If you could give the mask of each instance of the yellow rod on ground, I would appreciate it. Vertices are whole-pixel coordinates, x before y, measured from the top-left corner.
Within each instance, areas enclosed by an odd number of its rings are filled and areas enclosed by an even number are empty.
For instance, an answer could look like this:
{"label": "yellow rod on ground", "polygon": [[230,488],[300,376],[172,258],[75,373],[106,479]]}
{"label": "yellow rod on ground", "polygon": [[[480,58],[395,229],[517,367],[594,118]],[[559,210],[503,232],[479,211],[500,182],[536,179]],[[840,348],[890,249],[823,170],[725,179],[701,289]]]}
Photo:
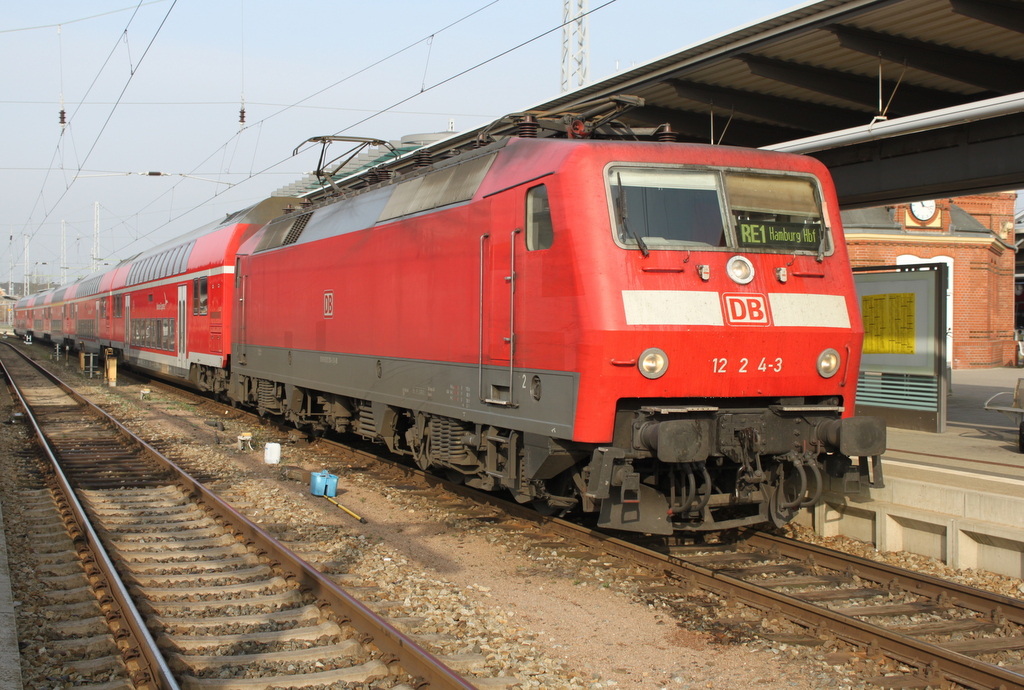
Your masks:
{"label": "yellow rod on ground", "polygon": [[367,521],[363,518],[339,503],[331,497],[325,496],[326,499],[332,503],[363,524],[367,524]]}

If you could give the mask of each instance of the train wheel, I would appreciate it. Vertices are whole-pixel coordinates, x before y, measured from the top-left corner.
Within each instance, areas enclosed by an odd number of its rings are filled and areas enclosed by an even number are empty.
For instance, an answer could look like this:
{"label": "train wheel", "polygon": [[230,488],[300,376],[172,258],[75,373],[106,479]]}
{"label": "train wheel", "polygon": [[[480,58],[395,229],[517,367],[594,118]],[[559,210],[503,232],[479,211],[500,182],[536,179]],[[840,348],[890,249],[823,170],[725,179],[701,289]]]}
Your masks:
{"label": "train wheel", "polygon": [[787,473],[787,463],[780,463],[771,474],[771,486],[769,490],[768,508],[770,521],[777,527],[782,527],[790,522],[796,514],[801,497],[800,494],[801,490],[798,473],[791,467]]}
{"label": "train wheel", "polygon": [[413,449],[414,460],[418,468],[423,471],[427,471],[432,464],[430,448],[430,439],[429,435],[425,435],[420,444]]}
{"label": "train wheel", "polygon": [[782,506],[783,499],[781,494],[784,493],[776,488],[772,490],[768,503],[769,517],[773,525],[781,528],[790,522],[795,515],[796,509]]}

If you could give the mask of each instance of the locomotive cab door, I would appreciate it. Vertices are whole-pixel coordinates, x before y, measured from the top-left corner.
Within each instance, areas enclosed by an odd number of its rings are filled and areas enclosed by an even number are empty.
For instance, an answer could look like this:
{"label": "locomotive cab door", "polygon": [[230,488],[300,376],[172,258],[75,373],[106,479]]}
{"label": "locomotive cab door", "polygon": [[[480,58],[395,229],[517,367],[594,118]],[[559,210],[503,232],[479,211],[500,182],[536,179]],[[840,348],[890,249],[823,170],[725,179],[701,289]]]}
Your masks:
{"label": "locomotive cab door", "polygon": [[234,277],[235,284],[234,293],[236,302],[232,327],[233,334],[232,339],[232,351],[238,354],[238,364],[246,365],[246,344],[247,338],[246,327],[247,297],[246,292],[248,285],[247,277],[244,273],[248,268],[247,261],[248,255],[236,257]]}
{"label": "locomotive cab door", "polygon": [[[479,399],[486,404],[515,407],[513,379],[514,375],[516,343],[515,322],[516,246],[521,243],[522,228],[497,222],[491,231],[480,236],[480,324]],[[519,214],[502,213],[502,207],[510,206],[510,193],[496,197],[493,201],[492,218],[514,218]]]}

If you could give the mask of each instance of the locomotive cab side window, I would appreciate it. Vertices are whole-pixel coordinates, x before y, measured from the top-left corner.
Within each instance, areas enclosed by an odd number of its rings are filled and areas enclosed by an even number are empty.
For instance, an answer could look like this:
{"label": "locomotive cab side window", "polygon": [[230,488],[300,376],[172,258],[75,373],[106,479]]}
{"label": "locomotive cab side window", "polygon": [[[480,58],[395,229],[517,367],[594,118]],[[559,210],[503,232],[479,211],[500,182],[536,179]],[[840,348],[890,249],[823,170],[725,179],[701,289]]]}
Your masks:
{"label": "locomotive cab side window", "polygon": [[726,247],[725,217],[718,173],[654,167],[610,167],[609,174],[611,203],[618,241],[626,247],[647,247],[664,249],[700,246],[713,247]]}
{"label": "locomotive cab side window", "polygon": [[553,227],[549,203],[548,191],[545,185],[539,185],[528,190],[526,198],[526,241],[527,251],[549,249],[553,243]]}

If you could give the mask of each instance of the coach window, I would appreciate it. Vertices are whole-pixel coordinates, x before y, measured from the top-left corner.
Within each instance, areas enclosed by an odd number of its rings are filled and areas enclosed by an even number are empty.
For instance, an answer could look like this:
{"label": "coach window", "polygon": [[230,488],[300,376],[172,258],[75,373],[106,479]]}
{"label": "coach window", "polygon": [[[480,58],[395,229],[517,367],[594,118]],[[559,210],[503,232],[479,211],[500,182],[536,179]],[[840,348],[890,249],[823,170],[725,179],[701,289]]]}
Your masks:
{"label": "coach window", "polygon": [[123,295],[117,295],[113,297],[114,314],[114,318],[122,318],[123,314]]}
{"label": "coach window", "polygon": [[549,204],[548,190],[544,184],[528,189],[526,201],[526,244],[528,250],[543,250],[551,247],[553,243],[553,228]]}
{"label": "coach window", "polygon": [[204,277],[199,278],[199,315],[207,315],[208,295],[208,279],[205,275]]}

